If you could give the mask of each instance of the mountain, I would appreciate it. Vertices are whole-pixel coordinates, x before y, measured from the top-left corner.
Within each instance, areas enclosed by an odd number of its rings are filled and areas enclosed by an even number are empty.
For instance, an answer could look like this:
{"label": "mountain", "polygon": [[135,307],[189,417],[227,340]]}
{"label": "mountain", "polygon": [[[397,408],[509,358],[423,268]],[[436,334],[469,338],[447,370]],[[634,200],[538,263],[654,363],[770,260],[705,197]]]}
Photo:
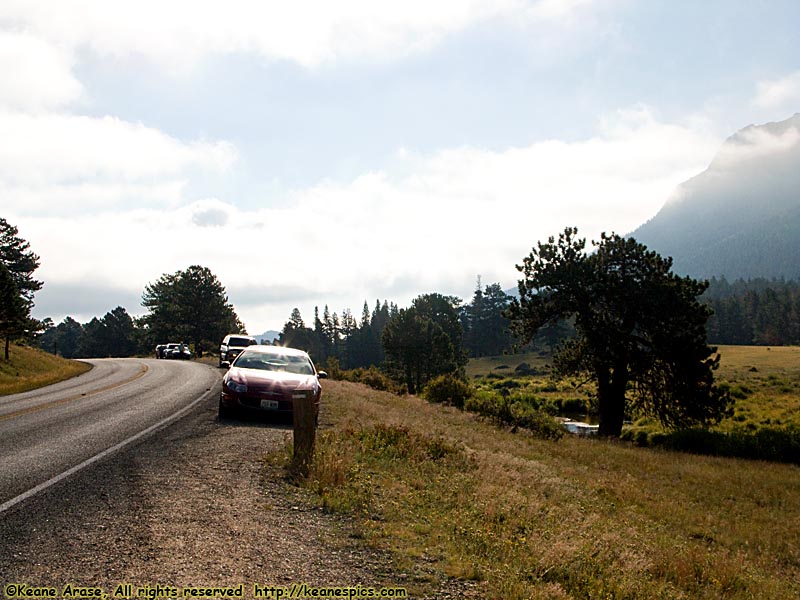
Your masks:
{"label": "mountain", "polygon": [[650,220],[629,235],[662,255],[674,257],[673,271],[697,278],[725,277],[730,280],[755,277],[800,279],[800,112],[785,121],[746,127],[726,140],[706,171],[679,185],[659,212]]}
{"label": "mountain", "polygon": [[280,331],[268,330],[263,333],[252,336],[261,343],[262,340],[268,343],[270,343],[276,339],[280,337]]}

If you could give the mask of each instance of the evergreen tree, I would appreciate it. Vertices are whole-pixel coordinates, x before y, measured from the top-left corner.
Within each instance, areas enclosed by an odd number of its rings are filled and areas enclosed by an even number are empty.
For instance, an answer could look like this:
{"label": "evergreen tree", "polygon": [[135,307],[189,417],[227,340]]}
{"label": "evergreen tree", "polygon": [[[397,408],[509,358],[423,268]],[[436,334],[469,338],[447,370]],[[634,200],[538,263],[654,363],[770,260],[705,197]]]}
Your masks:
{"label": "evergreen tree", "polygon": [[135,336],[135,328],[133,320],[123,307],[119,306],[105,314],[102,320],[103,334],[107,356],[114,357],[128,357],[135,354],[137,346]]}
{"label": "evergreen tree", "polygon": [[596,383],[601,435],[619,436],[625,413],[632,408],[657,417],[667,426],[713,423],[728,413],[730,395],[715,385],[713,375],[719,361],[714,348],[707,347],[705,327],[710,311],[697,300],[708,284],[671,273],[671,259],[665,259],[634,240],[603,234],[590,255],[585,250],[585,239],[576,239],[577,229],[568,228],[557,238],[537,246],[518,268],[524,278],[518,282],[519,299],[514,299],[510,308],[514,328],[523,340],[530,340],[542,325],[566,318],[574,318],[578,337],[566,343],[555,358],[554,365],[557,375],[586,375]]}
{"label": "evergreen tree", "polygon": [[385,354],[385,368],[394,378],[406,384],[409,393],[414,394],[421,390],[428,381],[435,376],[458,371],[461,365],[459,358],[460,351],[455,349],[449,336],[441,326],[430,318],[419,313],[418,309],[412,306],[408,309],[401,309],[390,320],[383,331],[382,342]]}
{"label": "evergreen tree", "polygon": [[37,343],[40,348],[50,353],[59,355],[65,358],[74,358],[79,356],[78,351],[78,344],[83,331],[82,325],[68,315],[61,323],[55,326],[49,317],[42,322],[43,326],[43,333],[38,338]]}
{"label": "evergreen tree", "polygon": [[83,325],[81,336],[78,342],[78,355],[85,358],[109,357],[110,353],[102,321],[95,316],[87,323]]}
{"label": "evergreen tree", "polygon": [[362,311],[362,316],[360,326],[362,329],[370,326],[370,313],[368,304],[365,299]]}
{"label": "evergreen tree", "polygon": [[28,308],[24,298],[20,293],[12,274],[4,264],[0,262],[0,335],[4,340],[4,360],[9,361],[9,351],[10,339],[22,333],[28,320]]}
{"label": "evergreen tree", "polygon": [[169,340],[193,343],[198,356],[202,356],[204,348],[216,346],[225,335],[231,332],[246,332],[245,328],[229,302],[224,286],[209,269],[194,265],[183,271],[163,275],[157,281],[146,286],[142,298],[142,305],[150,312],[142,318],[152,344],[161,343]]}
{"label": "evergreen tree", "polygon": [[279,345],[287,347],[296,348],[308,352],[316,362],[317,358],[313,353],[314,339],[313,331],[306,327],[298,308],[293,308],[290,319],[284,326],[279,337]]}
{"label": "evergreen tree", "polygon": [[42,287],[43,283],[34,279],[32,275],[39,265],[39,257],[30,250],[30,244],[18,236],[18,229],[7,222],[5,218],[0,218],[0,262],[8,271],[16,287],[18,294],[22,296],[26,311],[27,318],[33,305],[33,295]]}
{"label": "evergreen tree", "polygon": [[441,328],[448,337],[453,349],[453,359],[459,368],[469,361],[464,352],[462,343],[463,331],[458,312],[461,300],[453,296],[447,296],[437,293],[427,293],[419,296],[413,300],[412,306],[420,317],[430,320]]}
{"label": "evergreen tree", "polygon": [[484,290],[480,288],[480,276],[472,301],[461,309],[461,320],[464,331],[464,348],[471,357],[498,355],[511,348],[513,340],[509,330],[510,322],[505,313],[510,303],[510,298],[502,289],[499,283],[487,285]]}

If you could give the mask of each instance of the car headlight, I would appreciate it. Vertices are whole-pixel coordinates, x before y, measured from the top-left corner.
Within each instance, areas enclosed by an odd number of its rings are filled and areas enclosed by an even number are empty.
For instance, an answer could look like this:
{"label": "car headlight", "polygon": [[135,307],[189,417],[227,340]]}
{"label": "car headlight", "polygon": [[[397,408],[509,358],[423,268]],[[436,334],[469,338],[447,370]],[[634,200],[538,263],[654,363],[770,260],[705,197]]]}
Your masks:
{"label": "car headlight", "polygon": [[247,393],[247,384],[237,382],[229,379],[226,383],[226,387],[230,390],[236,393]]}

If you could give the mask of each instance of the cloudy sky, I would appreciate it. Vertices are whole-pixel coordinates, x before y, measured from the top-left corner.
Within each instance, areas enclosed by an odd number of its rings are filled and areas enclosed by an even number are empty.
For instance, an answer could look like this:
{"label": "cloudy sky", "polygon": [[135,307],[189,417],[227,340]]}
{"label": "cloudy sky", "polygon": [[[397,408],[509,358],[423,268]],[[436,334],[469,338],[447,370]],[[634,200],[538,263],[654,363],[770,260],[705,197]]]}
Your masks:
{"label": "cloudy sky", "polygon": [[536,242],[575,224],[590,239],[603,231],[627,233],[655,214],[678,183],[704,170],[725,138],[745,125],[785,119],[800,109],[800,4],[795,0],[467,0],[211,1],[0,0],[0,215],[16,226],[42,260],[34,316],[86,321],[120,305],[136,316],[145,284],[196,263],[210,268],[220,279],[251,334],[282,327],[294,306],[311,322],[314,305],[359,314],[364,300],[388,299],[404,306],[419,293],[434,291],[470,298],[477,277],[513,288],[518,264]]}

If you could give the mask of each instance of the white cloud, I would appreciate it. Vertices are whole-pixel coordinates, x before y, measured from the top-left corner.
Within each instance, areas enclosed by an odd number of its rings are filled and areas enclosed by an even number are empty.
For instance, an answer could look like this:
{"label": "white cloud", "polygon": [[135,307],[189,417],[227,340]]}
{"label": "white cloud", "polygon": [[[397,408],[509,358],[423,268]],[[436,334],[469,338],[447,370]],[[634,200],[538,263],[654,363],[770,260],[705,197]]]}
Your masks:
{"label": "white cloud", "polygon": [[185,181],[179,179],[150,182],[141,181],[135,182],[85,181],[65,182],[29,181],[14,183],[7,182],[0,179],[0,200],[4,208],[13,206],[15,211],[22,213],[33,213],[45,211],[47,214],[66,215],[82,212],[142,205],[177,206],[183,202]]}
{"label": "white cloud", "polygon": [[530,10],[532,14],[539,18],[553,20],[570,19],[577,11],[584,10],[594,3],[594,0],[541,0],[535,3]]}
{"label": "white cloud", "polygon": [[778,155],[799,157],[800,153],[800,118],[796,117],[791,121],[757,127],[748,127],[736,133],[721,149],[714,163],[715,168],[732,169],[737,169],[742,165],[751,165],[760,159],[765,158],[774,160]]}
{"label": "white cloud", "polygon": [[0,188],[6,194],[5,200],[31,210],[62,207],[78,210],[103,204],[111,206],[136,197],[143,202],[178,202],[182,181],[192,169],[223,172],[236,160],[236,149],[227,142],[197,141],[186,143],[139,123],[131,123],[112,117],[99,118],[54,114],[33,115],[0,111]]}
{"label": "white cloud", "polygon": [[800,105],[800,71],[786,75],[779,79],[759,81],[757,85],[757,91],[753,103],[756,107],[764,109],[775,109],[796,110],[798,105]]}
{"label": "white cloud", "polygon": [[73,61],[71,53],[27,33],[5,32],[0,31],[0,101],[0,109],[15,110],[23,109],[36,112],[73,103],[83,95],[83,87],[72,73]]}
{"label": "white cloud", "polygon": [[256,52],[268,59],[290,60],[310,67],[341,58],[377,60],[426,49],[447,35],[488,19],[501,18],[514,22],[552,22],[569,18],[597,0],[436,0],[408,0],[404,2],[376,2],[369,0],[343,0],[336,2],[313,0],[255,2],[251,0],[231,0],[223,4],[206,0],[172,0],[166,3],[156,0],[123,3],[100,0],[79,0],[53,3],[46,0],[6,0],[0,10],[0,17],[63,44],[89,48],[101,56],[142,55],[175,68],[185,66],[210,53]]}
{"label": "white cloud", "polygon": [[[68,228],[62,219],[24,219],[26,237],[42,258],[41,279],[62,282],[103,280],[109,286],[141,292],[145,284],[164,274],[199,263],[210,268],[229,289],[240,293],[239,314],[254,331],[280,326],[296,304],[308,319],[312,306],[329,303],[332,310],[348,307],[357,312],[365,299],[387,298],[403,304],[425,291],[468,294],[479,272],[487,282],[498,281],[509,288],[518,277],[514,267],[536,242],[575,224],[590,239],[605,230],[625,234],[656,213],[677,184],[704,169],[713,155],[719,141],[680,126],[660,122],[643,107],[608,117],[593,138],[571,143],[549,140],[499,152],[463,147],[424,156],[405,150],[396,169],[364,174],[348,182],[326,182],[292,193],[287,207],[246,210],[213,198],[174,208],[137,210],[119,214],[82,215],[70,219]],[[294,299],[268,293],[261,302],[248,291],[269,289],[293,291]]]}
{"label": "white cloud", "polygon": [[0,149],[0,176],[7,180],[31,180],[45,176],[51,180],[101,177],[116,181],[126,181],[177,174],[191,164],[204,168],[225,169],[235,160],[235,150],[229,143],[198,141],[186,144],[159,131],[139,123],[130,123],[114,117],[95,118],[83,116],[47,115],[34,116],[16,113],[0,113],[0,139],[5,140]]}

